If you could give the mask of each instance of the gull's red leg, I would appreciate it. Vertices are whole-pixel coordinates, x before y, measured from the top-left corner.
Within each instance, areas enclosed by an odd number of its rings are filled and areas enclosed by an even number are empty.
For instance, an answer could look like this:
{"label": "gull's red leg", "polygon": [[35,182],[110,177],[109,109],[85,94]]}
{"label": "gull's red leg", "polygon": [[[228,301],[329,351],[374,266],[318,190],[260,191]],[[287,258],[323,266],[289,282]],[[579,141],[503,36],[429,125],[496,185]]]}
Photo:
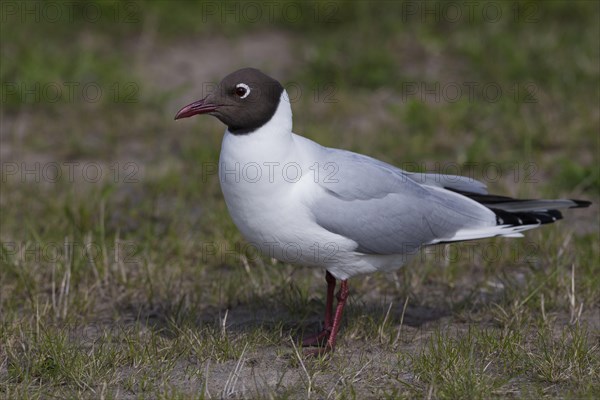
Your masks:
{"label": "gull's red leg", "polygon": [[340,327],[343,310],[347,299],[349,294],[347,280],[342,280],[341,282],[340,289],[337,295],[338,302],[330,334],[328,335],[326,346],[306,353],[306,355],[311,356],[316,356],[324,354],[328,352],[333,352],[335,348],[336,341],[336,337]]}
{"label": "gull's red leg", "polygon": [[336,337],[340,327],[343,310],[347,299],[349,294],[349,292],[347,280],[342,280],[341,282],[340,289],[337,296],[338,303],[336,309],[331,332],[327,341],[326,349],[333,351],[335,349]]}
{"label": "gull's red leg", "polygon": [[314,335],[312,335],[304,339],[302,345],[305,346],[309,346],[322,345],[327,341],[332,330],[332,319],[333,299],[336,283],[336,279],[326,270],[327,294],[324,326],[324,328],[322,331]]}

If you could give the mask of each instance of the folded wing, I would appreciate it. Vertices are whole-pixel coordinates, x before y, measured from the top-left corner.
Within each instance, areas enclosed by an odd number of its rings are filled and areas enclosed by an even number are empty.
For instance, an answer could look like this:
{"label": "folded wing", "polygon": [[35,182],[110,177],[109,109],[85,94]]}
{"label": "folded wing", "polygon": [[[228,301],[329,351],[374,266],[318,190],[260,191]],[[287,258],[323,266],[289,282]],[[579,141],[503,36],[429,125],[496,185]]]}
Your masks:
{"label": "folded wing", "polygon": [[[494,212],[469,198],[437,186],[421,184],[412,179],[411,175],[390,165],[371,158],[350,152],[328,149],[327,159],[334,163],[338,167],[335,179],[319,182],[323,190],[321,195],[316,198],[311,208],[319,225],[328,230],[354,240],[357,244],[356,251],[369,254],[405,254],[414,251],[423,245],[450,240],[460,231],[476,231],[497,225]],[[428,179],[421,176],[422,180]],[[493,236],[499,233],[487,235]]]}

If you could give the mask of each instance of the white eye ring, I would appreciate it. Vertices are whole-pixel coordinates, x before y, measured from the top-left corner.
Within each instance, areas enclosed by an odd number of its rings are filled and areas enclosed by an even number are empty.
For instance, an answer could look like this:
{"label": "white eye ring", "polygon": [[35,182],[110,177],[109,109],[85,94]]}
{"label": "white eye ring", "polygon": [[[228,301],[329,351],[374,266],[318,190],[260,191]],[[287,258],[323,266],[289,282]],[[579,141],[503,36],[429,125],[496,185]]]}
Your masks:
{"label": "white eye ring", "polygon": [[240,95],[240,99],[244,99],[245,98],[250,94],[251,90],[249,86],[247,84],[243,83],[240,83],[236,85],[236,89],[241,88],[245,89],[246,92],[241,96]]}

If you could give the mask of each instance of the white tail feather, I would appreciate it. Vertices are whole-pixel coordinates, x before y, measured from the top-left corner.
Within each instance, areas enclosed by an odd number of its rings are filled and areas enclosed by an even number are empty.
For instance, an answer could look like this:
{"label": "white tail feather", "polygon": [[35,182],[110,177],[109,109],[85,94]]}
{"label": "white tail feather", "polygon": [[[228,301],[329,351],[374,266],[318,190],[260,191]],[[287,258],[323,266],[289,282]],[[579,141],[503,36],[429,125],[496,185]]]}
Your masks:
{"label": "white tail feather", "polygon": [[531,224],[529,225],[512,226],[510,225],[499,225],[473,229],[463,229],[456,232],[452,237],[437,239],[428,244],[433,244],[445,242],[465,241],[499,236],[515,238],[524,236],[521,232],[539,227],[541,224]]}

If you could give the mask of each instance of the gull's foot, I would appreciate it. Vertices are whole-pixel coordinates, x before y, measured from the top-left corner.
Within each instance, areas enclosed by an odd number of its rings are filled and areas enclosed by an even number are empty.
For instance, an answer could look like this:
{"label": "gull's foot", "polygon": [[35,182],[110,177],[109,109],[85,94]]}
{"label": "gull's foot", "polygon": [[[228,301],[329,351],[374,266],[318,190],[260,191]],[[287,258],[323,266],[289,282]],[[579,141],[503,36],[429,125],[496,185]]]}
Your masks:
{"label": "gull's foot", "polygon": [[303,339],[302,344],[303,347],[310,347],[314,346],[321,347],[325,346],[329,338],[331,331],[330,329],[325,329],[320,332]]}

